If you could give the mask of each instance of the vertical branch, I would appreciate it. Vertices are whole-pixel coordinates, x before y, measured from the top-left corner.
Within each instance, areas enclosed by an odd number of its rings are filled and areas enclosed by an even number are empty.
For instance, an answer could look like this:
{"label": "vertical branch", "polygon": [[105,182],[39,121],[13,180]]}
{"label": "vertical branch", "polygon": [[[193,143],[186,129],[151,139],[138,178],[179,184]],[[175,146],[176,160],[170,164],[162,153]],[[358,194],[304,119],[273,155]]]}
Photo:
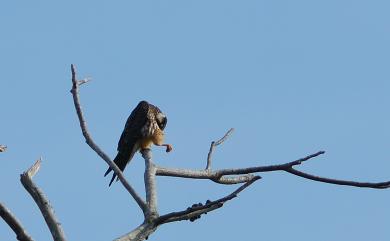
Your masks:
{"label": "vertical branch", "polygon": [[7,209],[7,208],[4,204],[0,203],[0,215],[3,219],[10,227],[15,233],[16,235],[16,239],[20,241],[33,241],[33,240],[28,234],[17,219],[11,212],[11,211]]}
{"label": "vertical branch", "polygon": [[208,170],[212,169],[211,168],[211,160],[213,159],[211,159],[213,151],[215,147],[215,141],[212,141],[210,147],[207,157],[207,164],[205,169]]}
{"label": "vertical branch", "polygon": [[152,153],[150,149],[143,149],[145,150],[141,150],[142,155],[145,161],[145,170],[144,177],[145,185],[146,199],[148,212],[146,216],[147,221],[152,221],[156,218],[158,217],[157,204],[156,179],[155,181],[156,173],[156,168],[152,160]]}
{"label": "vertical branch", "polygon": [[234,130],[234,128],[231,128],[222,138],[217,141],[212,141],[210,147],[207,158],[207,164],[205,169],[207,170],[211,170],[212,154],[214,150],[215,147],[223,143],[230,135]]}
{"label": "vertical branch", "polygon": [[42,190],[38,188],[34,182],[32,181],[32,177],[37,173],[40,167],[41,160],[37,160],[34,165],[21,175],[21,181],[24,187],[29,193],[32,197],[39,208],[55,241],[64,241],[66,240],[64,232],[62,229],[61,225],[56,218],[54,211],[50,204],[48,200],[45,196]]}

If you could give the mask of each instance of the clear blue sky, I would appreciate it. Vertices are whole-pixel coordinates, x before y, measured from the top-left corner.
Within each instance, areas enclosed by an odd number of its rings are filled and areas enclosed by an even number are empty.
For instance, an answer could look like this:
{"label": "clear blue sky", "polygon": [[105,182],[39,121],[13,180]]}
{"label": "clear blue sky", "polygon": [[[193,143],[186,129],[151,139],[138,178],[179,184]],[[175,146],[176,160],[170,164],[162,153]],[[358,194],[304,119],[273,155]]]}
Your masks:
{"label": "clear blue sky", "polygon": [[[234,136],[216,150],[213,167],[239,167],[280,163],[290,161],[320,150],[328,151],[325,155],[303,165],[298,169],[324,176],[365,181],[389,181],[390,94],[390,3],[386,1],[168,1],[36,1],[3,1],[0,5],[0,85],[1,118],[0,123],[0,144],[8,144],[8,151],[0,155],[0,199],[13,211],[36,240],[51,240],[50,235],[35,204],[19,182],[19,175],[41,156],[44,162],[34,181],[47,193],[69,240],[111,240],[129,231],[142,221],[142,215],[135,203],[119,183],[108,189],[109,178],[102,178],[107,166],[84,142],[77,121],[70,93],[70,63],[76,64],[80,77],[92,77],[93,81],[81,88],[81,99],[90,130],[96,142],[112,157],[116,154],[117,142],[127,117],[138,101],[145,99],[159,106],[168,115],[167,142],[174,144],[174,151],[167,155],[162,148],[154,148],[155,161],[160,165],[204,169],[209,142],[220,137],[231,127],[236,128]],[[214,240],[327,241],[331,240],[390,241],[389,191],[352,188],[313,182],[283,173],[266,173],[261,180],[218,211],[210,213],[194,223],[182,222],[162,226],[149,240]],[[161,213],[182,209],[194,203],[218,198],[232,191],[235,187],[218,185],[213,182],[158,178],[159,208]],[[143,161],[138,154],[125,171],[125,175],[139,192],[143,193]],[[14,233],[0,221],[0,240],[14,240]]]}

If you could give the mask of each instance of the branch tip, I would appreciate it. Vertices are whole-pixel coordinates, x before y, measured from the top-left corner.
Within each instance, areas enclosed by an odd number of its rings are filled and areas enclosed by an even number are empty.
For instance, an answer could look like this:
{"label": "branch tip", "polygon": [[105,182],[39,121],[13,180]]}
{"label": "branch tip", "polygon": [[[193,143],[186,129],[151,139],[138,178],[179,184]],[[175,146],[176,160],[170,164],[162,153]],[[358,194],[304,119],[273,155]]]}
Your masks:
{"label": "branch tip", "polygon": [[25,189],[27,190],[39,208],[53,237],[54,240],[59,241],[66,241],[65,235],[60,223],[58,222],[53,209],[49,203],[49,201],[46,197],[42,190],[33,182],[32,177],[36,174],[39,169],[41,163],[41,159],[39,159],[26,171],[21,174],[20,180]]}
{"label": "branch tip", "polygon": [[33,178],[39,170],[41,165],[41,158],[37,160],[28,170],[23,173],[24,177],[25,176],[27,175],[29,178]]}
{"label": "branch tip", "polygon": [[221,144],[233,133],[234,129],[235,128],[230,128],[223,137],[214,143],[215,146],[217,146]]}
{"label": "branch tip", "polygon": [[7,148],[8,147],[4,145],[0,145],[0,152],[5,152]]}
{"label": "branch tip", "polygon": [[287,166],[292,167],[296,165],[299,165],[303,163],[304,162],[321,155],[326,153],[324,152],[326,151],[319,151],[313,154],[311,154],[305,157],[298,159],[295,161],[288,163],[287,162]]}

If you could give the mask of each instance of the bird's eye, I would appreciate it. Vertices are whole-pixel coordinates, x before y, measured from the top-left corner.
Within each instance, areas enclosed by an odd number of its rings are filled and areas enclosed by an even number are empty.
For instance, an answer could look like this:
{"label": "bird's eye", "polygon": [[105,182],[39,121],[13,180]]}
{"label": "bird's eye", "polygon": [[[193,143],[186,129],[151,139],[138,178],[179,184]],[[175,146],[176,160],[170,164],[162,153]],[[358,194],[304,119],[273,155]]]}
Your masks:
{"label": "bird's eye", "polygon": [[157,121],[159,127],[162,131],[164,129],[167,123],[167,118],[166,117],[162,118],[162,119]]}

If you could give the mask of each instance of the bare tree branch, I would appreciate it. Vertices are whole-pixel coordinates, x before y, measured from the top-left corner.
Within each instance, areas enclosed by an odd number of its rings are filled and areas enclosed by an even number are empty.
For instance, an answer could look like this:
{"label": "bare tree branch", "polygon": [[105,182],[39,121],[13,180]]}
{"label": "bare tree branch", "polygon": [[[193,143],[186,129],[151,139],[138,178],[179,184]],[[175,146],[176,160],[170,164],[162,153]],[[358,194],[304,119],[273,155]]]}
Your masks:
{"label": "bare tree branch", "polygon": [[145,215],[146,215],[147,211],[147,207],[145,202],[137,193],[127,181],[123,175],[121,171],[114,162],[112,162],[110,158],[106,155],[94,141],[89,133],[82,109],[79,99],[79,86],[87,82],[88,81],[78,81],[76,77],[76,71],[74,66],[72,63],[71,67],[72,77],[72,87],[71,91],[73,98],[74,104],[77,114],[82,132],[82,133],[85,138],[87,144],[107,163],[113,170],[118,177],[121,182],[126,189],[134,199]]}
{"label": "bare tree branch", "polygon": [[157,228],[156,224],[155,226],[155,221],[150,223],[146,221],[143,223],[135,229],[128,233],[114,240],[117,241],[139,241],[143,240],[148,239],[148,236],[155,232]]}
{"label": "bare tree branch", "polygon": [[[3,219],[8,225],[15,233],[16,235],[16,239],[20,241],[34,241],[31,237],[23,227],[19,221],[12,213],[4,204],[0,202],[0,215]],[[0,152],[2,152],[6,151],[7,146],[3,145],[0,145]]]}
{"label": "bare tree branch", "polygon": [[193,221],[197,219],[202,215],[222,207],[224,203],[236,197],[242,191],[253,183],[261,177],[255,176],[250,180],[238,188],[230,194],[224,197],[214,201],[206,201],[205,205],[201,204],[193,205],[192,207],[188,207],[186,210],[182,211],[169,213],[165,215],[159,217],[149,222],[146,221],[135,229],[119,238],[115,239],[115,241],[135,241],[144,240],[148,238],[148,236],[155,232],[158,226],[167,223],[185,220]]}
{"label": "bare tree branch", "polygon": [[318,152],[292,162],[289,162],[284,164],[278,165],[262,166],[245,168],[229,169],[222,169],[214,171],[212,170],[197,170],[187,169],[173,168],[161,167],[157,166],[156,175],[159,176],[169,176],[186,178],[201,179],[209,179],[217,182],[226,175],[238,175],[254,173],[259,172],[264,172],[285,170],[293,166],[301,164],[301,163],[324,153],[323,151]]}
{"label": "bare tree branch", "polygon": [[152,160],[152,154],[150,149],[142,149],[141,153],[145,161],[145,168],[144,179],[145,185],[146,199],[148,214],[147,212],[146,219],[150,222],[154,220],[154,219],[158,217],[157,204],[157,195],[155,179],[156,168]]}
{"label": "bare tree branch", "polygon": [[[82,132],[87,144],[112,168],[128,191],[136,201],[144,213],[145,219],[144,223],[118,240],[141,240],[154,232],[158,225],[156,220],[160,220],[157,208],[156,175],[159,169],[160,170],[164,171],[164,168],[156,167],[152,160],[151,151],[148,149],[141,151],[142,155],[145,160],[145,174],[144,174],[146,198],[146,202],[142,200],[132,187],[128,184],[119,168],[111,160],[94,142],[88,130],[87,126],[81,106],[79,98],[79,86],[89,81],[89,79],[81,80],[77,80],[75,67],[71,64],[72,78],[72,87],[71,91],[73,98],[74,104]],[[197,216],[203,213],[220,207],[225,201],[233,198],[242,190],[260,178],[251,174],[238,175],[234,176],[217,176],[218,173],[211,171],[211,156],[214,148],[224,142],[232,132],[234,129],[230,129],[219,141],[212,142],[208,156],[206,169],[202,175],[220,184],[230,184],[245,183],[242,187],[226,197],[205,205],[206,208],[199,209],[195,209],[189,212],[187,211],[186,216],[181,217],[181,220],[188,216],[190,220],[194,215]],[[213,173],[214,177],[210,178],[210,173]],[[172,222],[175,220],[171,219],[166,222]]]}
{"label": "bare tree branch", "polygon": [[235,175],[246,174],[250,173],[263,172],[278,171],[285,170],[294,166],[302,164],[302,163],[325,153],[324,151],[321,151],[317,152],[291,162],[286,163],[277,165],[261,166],[244,168],[230,169],[223,169],[216,171],[216,176],[218,177],[226,175]]}
{"label": "bare tree branch", "polygon": [[323,177],[313,175],[296,170],[292,168],[289,168],[285,170],[292,174],[308,179],[320,182],[339,185],[352,186],[366,188],[385,189],[390,187],[390,181],[384,182],[371,183],[369,182],[362,182],[350,181],[334,179]]}
{"label": "bare tree branch", "polygon": [[[342,180],[328,178],[316,176],[303,172],[294,169],[293,167],[320,155],[324,154],[324,151],[319,151],[319,152],[312,154],[294,161],[282,164],[277,165],[261,166],[244,168],[230,169],[222,169],[213,171],[211,170],[203,170],[181,169],[175,168],[157,167],[156,174],[158,176],[166,176],[187,178],[200,179],[209,179],[214,181],[218,183],[226,184],[224,178],[226,178],[225,175],[239,175],[262,172],[281,171],[285,171],[291,174],[315,181],[327,183],[331,184],[351,186],[359,187],[370,188],[382,189],[390,187],[390,181],[382,182],[361,182]],[[241,178],[250,178],[243,176],[238,176]],[[234,182],[236,177],[228,177],[233,178]]]}
{"label": "bare tree branch", "polygon": [[16,239],[20,241],[34,241],[22,226],[20,222],[17,219],[6,206],[2,203],[0,203],[0,215],[3,219],[15,233],[16,235]]}
{"label": "bare tree branch", "polygon": [[55,216],[54,211],[50,204],[48,200],[45,196],[42,190],[38,188],[34,182],[32,181],[32,177],[36,174],[40,167],[41,160],[37,160],[34,165],[21,175],[21,182],[26,190],[27,190],[32,197],[39,208],[55,241],[65,241],[66,239],[60,223],[57,220]]}
{"label": "bare tree branch", "polygon": [[5,152],[7,148],[8,147],[4,145],[0,145],[0,152]]}
{"label": "bare tree branch", "polygon": [[256,176],[252,174],[244,174],[246,175],[228,176],[223,176],[219,178],[213,179],[211,179],[212,181],[217,183],[220,184],[229,185],[243,183],[250,181],[257,176]]}
{"label": "bare tree branch", "polygon": [[211,158],[214,148],[219,145],[223,143],[230,135],[234,130],[234,128],[231,128],[220,140],[216,141],[212,141],[210,147],[207,158],[207,161],[206,170],[210,170],[211,168],[211,164],[212,160]]}
{"label": "bare tree branch", "polygon": [[[153,163],[151,149],[145,149],[140,151],[145,161],[145,170],[144,177],[146,198],[146,202],[141,198],[128,183],[119,169],[111,160],[94,142],[88,131],[79,100],[79,86],[89,81],[88,79],[82,80],[77,80],[74,66],[71,64],[73,85],[71,92],[83,135],[87,143],[115,172],[125,187],[135,200],[144,213],[144,222],[130,232],[117,239],[119,241],[138,241],[146,239],[162,224],[184,220],[194,221],[202,215],[222,207],[224,203],[236,197],[243,190],[262,177],[253,174],[253,173],[263,172],[282,171],[311,180],[340,185],[374,188],[389,188],[390,182],[368,183],[340,180],[316,176],[310,174],[295,170],[294,167],[325,153],[323,150],[291,162],[275,165],[249,167],[245,168],[236,168],[212,170],[212,155],[215,147],[223,143],[229,137],[233,130],[231,129],[220,139],[211,143],[207,158],[207,164],[205,169],[201,170],[185,169],[162,167],[157,166]],[[157,205],[156,176],[164,176],[199,179],[208,179],[219,184],[233,184],[244,183],[231,194],[214,201],[207,200],[205,204],[200,203],[179,212],[173,212],[159,216]]]}
{"label": "bare tree branch", "polygon": [[184,220],[189,220],[193,221],[192,218],[199,218],[201,215],[222,207],[224,203],[236,197],[239,193],[252,184],[261,178],[258,176],[256,176],[241,186],[230,194],[224,197],[214,201],[209,201],[204,205],[199,205],[192,207],[190,207],[183,211],[169,213],[158,218],[157,221],[157,225],[162,225],[160,224],[166,223]]}

